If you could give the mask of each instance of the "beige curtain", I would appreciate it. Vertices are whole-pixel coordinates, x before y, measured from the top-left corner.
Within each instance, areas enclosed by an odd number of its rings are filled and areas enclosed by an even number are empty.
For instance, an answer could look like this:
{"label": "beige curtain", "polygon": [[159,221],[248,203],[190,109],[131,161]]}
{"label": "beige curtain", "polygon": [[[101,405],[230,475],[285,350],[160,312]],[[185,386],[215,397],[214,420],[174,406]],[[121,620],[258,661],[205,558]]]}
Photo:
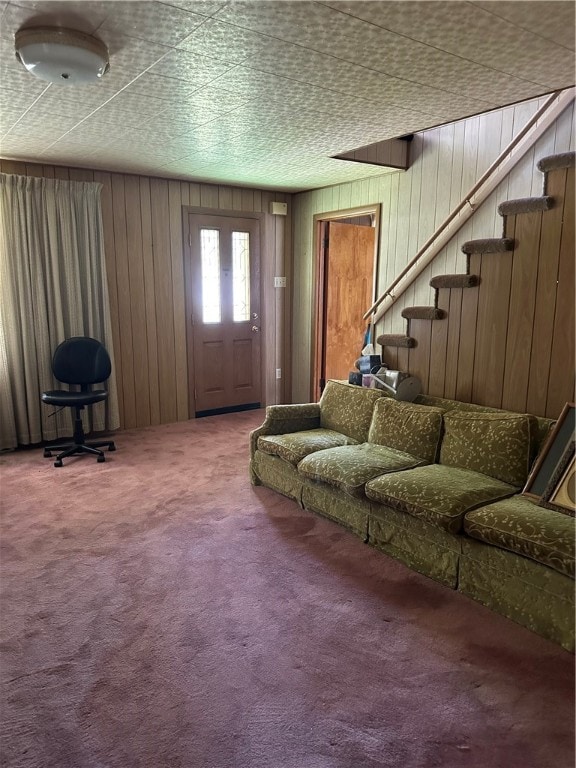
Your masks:
{"label": "beige curtain", "polygon": [[90,336],[103,342],[112,359],[112,376],[108,383],[109,399],[84,411],[85,429],[96,431],[118,429],[119,421],[101,215],[100,184],[0,174],[0,450],[73,435],[72,414],[68,407],[54,416],[50,416],[54,409],[42,403],[40,397],[44,390],[68,387],[54,380],[51,369],[52,355],[58,344],[70,336]]}

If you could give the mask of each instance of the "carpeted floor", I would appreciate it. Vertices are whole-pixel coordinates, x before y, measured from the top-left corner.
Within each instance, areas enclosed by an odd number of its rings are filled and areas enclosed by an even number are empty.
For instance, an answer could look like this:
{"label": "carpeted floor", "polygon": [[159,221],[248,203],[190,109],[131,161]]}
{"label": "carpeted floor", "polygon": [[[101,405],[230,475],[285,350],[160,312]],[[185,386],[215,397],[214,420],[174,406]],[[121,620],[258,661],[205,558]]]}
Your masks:
{"label": "carpeted floor", "polygon": [[574,764],[573,657],[558,647],[377,552],[335,524],[300,510],[295,503],[248,482],[248,431],[262,421],[262,412],[248,412],[118,434],[117,449],[103,465],[82,457],[58,469],[36,449],[0,457],[2,510],[2,768],[401,768],[571,768]]}

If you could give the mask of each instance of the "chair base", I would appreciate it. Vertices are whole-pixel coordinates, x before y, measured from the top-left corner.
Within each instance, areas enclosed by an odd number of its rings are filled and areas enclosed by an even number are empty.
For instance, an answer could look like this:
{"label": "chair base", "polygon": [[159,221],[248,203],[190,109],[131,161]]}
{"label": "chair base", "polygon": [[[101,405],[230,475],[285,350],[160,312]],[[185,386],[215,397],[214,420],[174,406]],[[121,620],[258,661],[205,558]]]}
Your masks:
{"label": "chair base", "polygon": [[116,451],[114,441],[104,441],[100,442],[78,443],[45,446],[44,451],[44,457],[51,458],[53,451],[60,451],[55,458],[54,466],[59,467],[63,466],[62,459],[79,454],[88,454],[97,455],[97,462],[105,462],[105,457],[104,452],[99,448],[107,446],[109,451]]}

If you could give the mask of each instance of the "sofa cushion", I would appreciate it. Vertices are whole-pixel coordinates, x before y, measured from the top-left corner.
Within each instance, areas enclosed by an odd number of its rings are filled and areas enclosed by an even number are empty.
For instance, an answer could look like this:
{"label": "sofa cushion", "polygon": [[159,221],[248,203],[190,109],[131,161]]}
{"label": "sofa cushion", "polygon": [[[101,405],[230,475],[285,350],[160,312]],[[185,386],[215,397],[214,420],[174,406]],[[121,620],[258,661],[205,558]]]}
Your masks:
{"label": "sofa cushion", "polygon": [[313,452],[345,445],[352,445],[357,442],[353,439],[336,431],[320,428],[279,435],[260,436],[257,443],[258,449],[266,453],[278,456],[296,466],[304,457]]}
{"label": "sofa cushion", "polygon": [[516,495],[508,499],[482,507],[466,514],[464,521],[464,530],[470,536],[491,545],[508,550],[541,563],[574,578],[575,572],[575,519],[558,512],[540,507],[526,497]]}
{"label": "sofa cushion", "polygon": [[375,405],[368,436],[368,442],[377,444],[384,445],[420,458],[426,463],[433,463],[436,459],[442,436],[442,421],[443,409],[399,401],[388,398],[381,398]]}
{"label": "sofa cushion", "polygon": [[530,434],[531,418],[528,414],[486,413],[476,413],[464,411],[452,411],[444,415],[444,425],[445,431],[440,452],[440,464],[469,470],[486,475],[519,488],[523,487],[527,479],[530,463]]}
{"label": "sofa cushion", "polygon": [[423,519],[448,531],[454,533],[461,531],[465,512],[512,495],[517,491],[513,486],[477,472],[436,464],[429,465],[378,477],[368,482],[365,489],[367,497],[372,500]]}
{"label": "sofa cushion", "polygon": [[311,480],[318,480],[339,488],[353,496],[364,497],[364,486],[367,481],[384,473],[404,470],[425,463],[420,459],[389,447],[365,443],[360,445],[353,445],[319,451],[304,458],[298,465],[298,472]]}
{"label": "sofa cushion", "polygon": [[335,381],[329,379],[320,400],[320,426],[324,429],[334,430],[354,439],[358,443],[366,442],[375,402],[382,398],[383,394],[380,390],[361,387]]}

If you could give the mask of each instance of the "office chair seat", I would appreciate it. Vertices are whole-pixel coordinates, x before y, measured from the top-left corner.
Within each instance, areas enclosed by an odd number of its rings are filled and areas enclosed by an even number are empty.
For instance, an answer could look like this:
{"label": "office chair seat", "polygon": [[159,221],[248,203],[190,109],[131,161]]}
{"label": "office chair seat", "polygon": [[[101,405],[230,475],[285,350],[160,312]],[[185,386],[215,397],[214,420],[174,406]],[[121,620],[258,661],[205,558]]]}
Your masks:
{"label": "office chair seat", "polygon": [[103,401],[109,396],[107,390],[99,390],[87,392],[62,390],[47,391],[42,393],[41,398],[44,403],[62,407],[69,406],[73,407],[77,405],[88,405]]}
{"label": "office chair seat", "polygon": [[64,383],[81,387],[80,391],[60,390],[43,391],[41,398],[44,403],[58,407],[70,407],[74,409],[74,430],[73,443],[45,446],[44,457],[52,457],[52,451],[59,451],[54,463],[54,467],[61,467],[63,459],[76,454],[95,454],[98,462],[105,462],[105,456],[101,448],[107,446],[109,451],[115,451],[114,441],[86,442],[82,424],[81,411],[87,406],[107,399],[108,393],[107,389],[92,390],[91,385],[107,381],[111,372],[111,363],[109,355],[103,345],[95,339],[88,337],[72,337],[61,343],[54,352],[52,367],[55,378]]}

